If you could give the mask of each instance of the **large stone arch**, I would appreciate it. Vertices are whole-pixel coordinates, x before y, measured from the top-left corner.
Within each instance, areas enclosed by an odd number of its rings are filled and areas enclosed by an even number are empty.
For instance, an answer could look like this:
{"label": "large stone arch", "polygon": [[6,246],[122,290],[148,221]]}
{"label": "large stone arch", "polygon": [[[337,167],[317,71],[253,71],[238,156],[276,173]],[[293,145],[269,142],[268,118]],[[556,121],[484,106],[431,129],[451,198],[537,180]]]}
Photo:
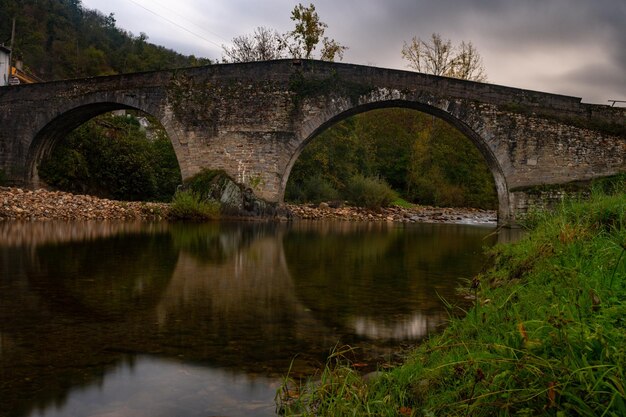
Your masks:
{"label": "large stone arch", "polygon": [[27,150],[25,161],[24,183],[29,184],[35,188],[40,187],[40,181],[38,173],[38,165],[52,150],[56,144],[72,131],[96,116],[109,112],[119,110],[137,110],[156,118],[166,132],[174,149],[182,176],[188,170],[186,153],[186,149],[182,144],[180,130],[166,112],[162,111],[160,107],[151,104],[147,105],[137,101],[131,97],[125,96],[121,98],[109,98],[103,101],[97,99],[91,100],[87,98],[78,102],[68,103],[48,118],[46,123],[33,127],[34,137]]}
{"label": "large stone arch", "polygon": [[441,106],[403,99],[395,99],[365,102],[351,108],[343,109],[341,100],[331,103],[333,104],[307,122],[299,132],[299,144],[292,155],[282,176],[280,191],[280,201],[283,201],[287,182],[294,164],[305,147],[320,133],[335,124],[351,116],[373,110],[387,108],[406,108],[429,114],[439,118],[451,124],[472,141],[483,157],[494,179],[498,198],[498,222],[505,225],[511,218],[510,196],[505,175],[502,166],[483,135],[491,135],[483,129],[472,128],[467,121],[448,110],[449,105]]}

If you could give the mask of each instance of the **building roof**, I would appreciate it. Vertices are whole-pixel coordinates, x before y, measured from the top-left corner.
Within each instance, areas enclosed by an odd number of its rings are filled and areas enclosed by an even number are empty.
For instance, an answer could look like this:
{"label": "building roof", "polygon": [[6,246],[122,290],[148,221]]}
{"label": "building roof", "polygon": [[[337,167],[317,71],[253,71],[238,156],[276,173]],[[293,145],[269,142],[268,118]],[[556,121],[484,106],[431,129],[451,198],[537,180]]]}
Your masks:
{"label": "building roof", "polygon": [[3,53],[9,54],[11,53],[11,49],[3,45],[0,45],[0,52],[5,52]]}
{"label": "building roof", "polygon": [[12,66],[11,71],[11,75],[19,79],[21,84],[27,84],[40,82],[44,82],[44,80],[34,75],[18,69]]}

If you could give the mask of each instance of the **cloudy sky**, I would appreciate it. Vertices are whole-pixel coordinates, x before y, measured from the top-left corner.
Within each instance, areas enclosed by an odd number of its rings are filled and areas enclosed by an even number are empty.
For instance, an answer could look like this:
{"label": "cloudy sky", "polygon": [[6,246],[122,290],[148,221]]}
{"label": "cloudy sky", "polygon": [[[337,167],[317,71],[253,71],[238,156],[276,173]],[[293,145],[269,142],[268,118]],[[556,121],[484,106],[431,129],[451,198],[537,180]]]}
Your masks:
{"label": "cloudy sky", "polygon": [[[482,55],[489,82],[517,87],[582,97],[585,102],[606,104],[609,99],[626,100],[626,0],[313,0],[322,21],[328,24],[326,35],[349,47],[345,54],[343,62],[401,69],[408,69],[400,54],[403,43],[415,36],[425,39],[435,32],[457,43],[463,40],[472,42]],[[228,45],[234,36],[251,33],[258,26],[274,28],[282,33],[293,29],[290,13],[298,1],[274,0],[82,0],[84,7],[98,10],[105,14],[114,13],[118,26],[135,34],[146,33],[150,42],[168,47],[179,52],[219,60],[222,54],[222,45]]]}

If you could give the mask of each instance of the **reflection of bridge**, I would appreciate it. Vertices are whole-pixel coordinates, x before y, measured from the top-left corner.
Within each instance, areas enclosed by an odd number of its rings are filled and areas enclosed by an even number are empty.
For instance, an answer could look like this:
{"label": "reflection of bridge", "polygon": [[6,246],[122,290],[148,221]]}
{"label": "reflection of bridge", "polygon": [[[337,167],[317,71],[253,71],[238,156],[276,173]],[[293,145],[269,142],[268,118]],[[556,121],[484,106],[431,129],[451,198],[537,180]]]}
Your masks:
{"label": "reflection of bridge", "polygon": [[[394,227],[380,223],[338,223],[325,229],[305,223],[290,226],[298,232],[289,237],[285,224],[276,232],[271,225],[250,224],[243,227],[224,224],[208,224],[199,226],[127,224],[95,222],[78,227],[72,223],[6,224],[0,230],[8,238],[0,243],[0,372],[3,376],[0,391],[4,406],[22,410],[36,394],[40,405],[67,396],[69,387],[90,385],[127,358],[126,354],[154,354],[204,363],[222,368],[271,375],[281,368],[286,371],[298,350],[291,372],[312,371],[311,366],[324,360],[327,350],[340,339],[355,346],[368,337],[390,339],[420,336],[446,319],[428,311],[425,318],[414,312],[379,319],[357,309],[347,317],[339,317],[324,309],[324,297],[307,297],[301,287],[312,285],[327,293],[329,288],[317,279],[326,273],[323,269],[298,279],[293,277],[303,270],[296,256],[291,257],[288,248],[311,254],[308,266],[319,260],[309,244],[299,242],[298,236],[310,231],[341,247],[354,232],[374,232]],[[367,258],[379,259],[389,252],[396,252],[397,234],[367,233],[375,239],[371,252],[360,246],[353,252]],[[390,349],[384,342],[368,347],[378,354]],[[465,239],[458,231],[452,246],[463,246]],[[132,260],[130,268],[123,268],[120,253]],[[482,240],[483,232],[469,232],[470,238]],[[348,268],[354,260],[342,258]],[[37,369],[37,377],[31,381],[33,367]],[[93,261],[95,256],[105,260],[102,264]],[[85,369],[94,370],[93,375],[86,376]],[[355,297],[351,302],[358,305],[362,300]],[[437,298],[417,291],[430,299]],[[334,246],[322,249],[332,252]],[[346,285],[355,284],[346,278]],[[273,369],[265,368],[270,361]]]}
{"label": "reflection of bridge", "polygon": [[[296,352],[284,347],[287,339],[303,340],[300,345],[309,349],[301,357],[306,367],[323,360],[328,347],[337,342],[339,336],[324,328],[297,300],[285,263],[281,236],[255,230],[251,233],[226,233],[217,225],[197,226],[196,236],[173,225],[118,224],[98,222],[79,226],[67,223],[30,224],[33,228],[15,223],[7,223],[0,229],[9,240],[0,242],[0,372],[0,412],[11,410],[10,415],[30,415],[30,408],[52,404],[61,406],[70,389],[97,383],[131,355],[152,354],[202,363],[240,373],[275,375],[286,371]],[[145,236],[131,241],[132,247],[119,249],[135,260],[129,269],[117,269],[122,260],[112,256],[111,250],[120,247],[130,236]],[[197,250],[198,241],[211,240],[219,247],[220,254],[214,256]],[[272,358],[272,369],[266,369],[268,356]],[[93,263],[93,256],[102,258],[103,263]],[[287,320],[288,327],[276,325]],[[326,336],[313,339],[317,333]]]}
{"label": "reflection of bridge", "polygon": [[138,109],[157,117],[168,132],[178,158],[183,178],[188,178],[203,168],[223,169],[239,182],[253,188],[258,196],[272,202],[281,202],[291,168],[303,148],[316,133],[350,115],[381,107],[407,107],[433,114],[453,124],[471,139],[483,155],[495,179],[499,200],[500,223],[514,221],[516,212],[523,210],[531,196],[528,190],[535,186],[593,179],[626,171],[626,109],[583,104],[576,98],[394,70],[325,62],[283,60],[257,63],[220,65],[189,69],[133,74],[1,88],[0,95],[0,167],[11,182],[38,186],[37,164],[68,132],[97,114],[116,109]]}

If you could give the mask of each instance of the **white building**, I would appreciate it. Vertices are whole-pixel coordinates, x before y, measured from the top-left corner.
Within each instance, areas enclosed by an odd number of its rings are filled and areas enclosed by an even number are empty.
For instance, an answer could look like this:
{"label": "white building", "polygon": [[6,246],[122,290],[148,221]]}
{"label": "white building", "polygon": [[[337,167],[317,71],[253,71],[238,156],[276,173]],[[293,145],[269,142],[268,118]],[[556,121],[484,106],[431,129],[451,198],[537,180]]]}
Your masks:
{"label": "white building", "polygon": [[0,44],[0,87],[5,86],[9,84],[10,62],[10,49]]}

